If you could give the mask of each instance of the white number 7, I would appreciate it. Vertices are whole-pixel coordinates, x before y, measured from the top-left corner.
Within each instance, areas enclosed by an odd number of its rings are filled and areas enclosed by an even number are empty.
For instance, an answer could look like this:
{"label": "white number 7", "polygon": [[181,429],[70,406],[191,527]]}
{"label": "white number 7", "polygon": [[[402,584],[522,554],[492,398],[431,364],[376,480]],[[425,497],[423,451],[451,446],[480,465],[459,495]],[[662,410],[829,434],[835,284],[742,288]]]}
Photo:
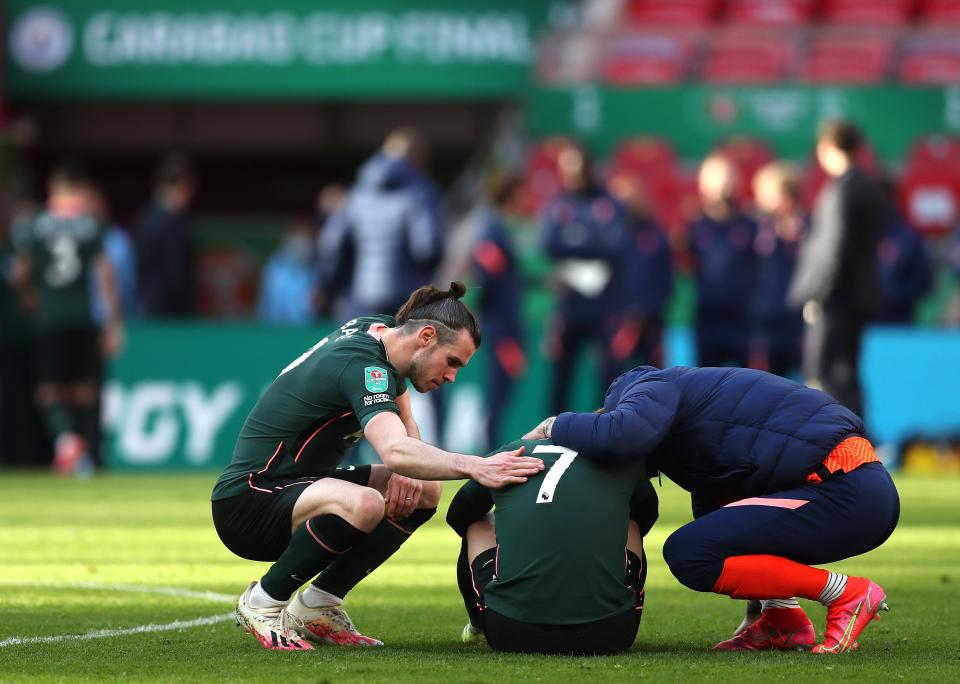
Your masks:
{"label": "white number 7", "polygon": [[537,504],[552,503],[555,490],[561,478],[577,456],[577,452],[563,447],[550,445],[539,445],[534,448],[533,453],[557,453],[561,455],[547,473],[543,481],[537,496]]}

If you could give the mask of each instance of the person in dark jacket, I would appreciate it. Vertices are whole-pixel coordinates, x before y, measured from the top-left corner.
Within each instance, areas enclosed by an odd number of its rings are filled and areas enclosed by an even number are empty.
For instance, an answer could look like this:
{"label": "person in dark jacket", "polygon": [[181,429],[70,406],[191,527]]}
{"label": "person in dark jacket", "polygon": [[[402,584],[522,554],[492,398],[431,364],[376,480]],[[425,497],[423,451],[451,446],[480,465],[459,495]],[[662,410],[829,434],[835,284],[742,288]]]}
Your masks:
{"label": "person in dark jacket", "polygon": [[195,190],[195,177],[190,162],[179,154],[164,160],[156,174],[154,200],[139,216],[134,229],[134,241],[141,308],[144,318],[193,316],[196,309],[195,249],[187,212]]}
{"label": "person in dark jacket", "polygon": [[645,188],[639,179],[626,176],[620,176],[611,180],[611,193],[627,207],[629,225],[632,235],[631,250],[625,254],[620,303],[620,320],[613,331],[608,344],[611,356],[619,362],[621,372],[636,365],[647,364],[658,366],[663,365],[664,335],[664,317],[673,284],[673,262],[670,246],[665,232],[651,212]]}
{"label": "person in dark jacket", "polygon": [[798,375],[801,363],[804,325],[802,315],[787,302],[787,292],[797,261],[799,246],[806,235],[809,220],[801,205],[800,171],[790,163],[777,161],[765,165],[754,175],[753,186],[757,207],[762,213],[754,246],[757,263],[756,285],[751,301],[751,318],[750,367],[787,377]]}
{"label": "person in dark jacket", "polygon": [[747,366],[749,362],[750,300],[754,290],[756,264],[753,247],[757,232],[756,222],[742,211],[737,203],[739,175],[732,161],[717,153],[707,158],[701,166],[698,182],[703,214],[689,226],[690,251],[695,275],[697,296],[695,332],[699,366]]}
{"label": "person in dark jacket", "polygon": [[507,404],[513,383],[526,371],[526,357],[523,346],[523,333],[521,323],[522,286],[512,246],[503,221],[503,214],[513,203],[521,186],[521,178],[514,173],[494,174],[488,181],[488,205],[482,212],[480,219],[480,230],[471,254],[471,265],[480,293],[478,309],[484,335],[492,352],[487,387],[487,416],[486,431],[488,448],[498,443],[498,433],[502,416]]}
{"label": "person in dark jacket", "polygon": [[878,323],[894,325],[911,325],[914,321],[914,315],[917,304],[932,289],[933,275],[930,258],[922,236],[908,225],[895,203],[896,188],[891,179],[883,179],[880,185],[888,200],[885,216],[883,233],[878,248],[878,273],[880,285],[881,303],[873,320]]}
{"label": "person in dark jacket", "polygon": [[338,314],[350,318],[385,311],[396,311],[406,298],[406,293],[430,283],[443,254],[444,240],[437,188],[424,174],[426,147],[419,133],[413,129],[401,128],[388,135],[381,149],[360,168],[356,183],[339,209],[333,213],[323,226],[319,242],[323,288],[331,289],[331,280],[346,280],[346,301]]}
{"label": "person in dark jacket", "polygon": [[[663,370],[647,366],[627,371],[609,387],[601,413],[565,413],[546,419],[523,439],[548,439],[589,459],[600,461],[644,460],[649,475],[661,472],[693,495],[694,520],[671,534],[663,548],[664,558],[679,582],[695,590],[762,602],[761,617],[715,648],[721,650],[810,649],[826,654],[852,650],[860,633],[885,605],[885,591],[871,580],[811,567],[861,554],[880,546],[894,530],[899,516],[899,499],[892,479],[878,460],[858,416],[826,394],[774,375],[752,369],[675,367]],[[828,607],[824,642],[814,647],[815,631],[795,597],[818,601]]]}
{"label": "person in dark jacket", "polygon": [[566,408],[571,380],[581,349],[592,342],[600,347],[604,385],[610,382],[620,371],[606,343],[610,326],[619,319],[618,294],[622,285],[624,257],[633,251],[625,209],[594,178],[591,157],[584,148],[571,143],[557,156],[563,192],[546,207],[542,222],[543,246],[554,262],[554,281],[557,290],[555,315],[548,323],[546,350],[548,358],[553,362],[553,387],[551,393],[551,411],[555,413]]}
{"label": "person in dark jacket", "polygon": [[818,161],[830,178],[816,199],[809,236],[802,246],[788,297],[791,304],[803,310],[807,326],[804,347],[804,374],[808,385],[822,389],[859,415],[863,415],[859,368],[862,338],[867,322],[875,312],[878,299],[877,250],[883,227],[883,211],[886,203],[876,182],[855,165],[856,156],[862,145],[862,137],[858,128],[848,122],[832,121],[825,124],[819,133],[816,151]]}

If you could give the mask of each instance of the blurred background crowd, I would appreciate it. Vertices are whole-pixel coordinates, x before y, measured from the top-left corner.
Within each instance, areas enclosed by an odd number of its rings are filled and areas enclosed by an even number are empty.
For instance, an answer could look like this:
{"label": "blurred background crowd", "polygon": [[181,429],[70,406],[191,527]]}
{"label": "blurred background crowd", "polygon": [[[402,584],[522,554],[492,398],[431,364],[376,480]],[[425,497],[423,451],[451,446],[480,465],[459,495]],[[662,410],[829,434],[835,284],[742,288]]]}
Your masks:
{"label": "blurred background crowd", "polygon": [[[419,285],[465,279],[483,324],[482,370],[474,379],[478,408],[444,395],[428,406],[437,439],[449,440],[450,415],[481,417],[472,446],[495,446],[513,434],[508,410],[532,425],[539,416],[598,405],[608,380],[637,364],[734,365],[761,369],[816,384],[867,417],[872,430],[883,417],[870,413],[877,382],[861,376],[865,340],[878,331],[899,366],[884,369],[896,377],[926,365],[932,375],[956,372],[912,344],[911,330],[939,330],[936,350],[960,343],[960,2],[948,0],[612,0],[492,2],[461,12],[424,0],[421,15],[390,1],[329,4],[322,18],[308,2],[260,8],[268,37],[303,28],[314,43],[289,63],[304,72],[304,84],[263,71],[283,60],[255,35],[253,10],[225,19],[228,4],[205,1],[211,24],[176,0],[151,16],[131,3],[126,13],[81,3],[17,0],[4,11],[5,71],[0,128],[0,365],[0,464],[55,465],[63,471],[123,461],[124,444],[143,447],[140,464],[163,465],[156,445],[171,416],[156,402],[138,412],[136,385],[162,376],[163,335],[173,330],[186,339],[169,404],[188,408],[191,382],[204,384],[203,329],[301,330],[304,340],[324,334],[330,323],[369,313],[391,313]],[[958,469],[959,413],[927,434],[899,432],[891,457]],[[79,329],[99,331],[84,372],[51,370],[49,359],[61,345],[90,350],[67,336]],[[171,447],[189,464],[214,465],[233,436],[211,437],[206,453],[189,425]],[[68,219],[77,236],[91,220],[100,235],[87,247],[52,245],[45,224]],[[226,414],[250,400],[209,385],[199,391]],[[239,367],[257,349],[214,350]],[[203,53],[204,30],[226,42],[217,56]],[[72,259],[78,262],[58,286],[50,277]],[[473,75],[481,56],[496,63],[490,75]]]}

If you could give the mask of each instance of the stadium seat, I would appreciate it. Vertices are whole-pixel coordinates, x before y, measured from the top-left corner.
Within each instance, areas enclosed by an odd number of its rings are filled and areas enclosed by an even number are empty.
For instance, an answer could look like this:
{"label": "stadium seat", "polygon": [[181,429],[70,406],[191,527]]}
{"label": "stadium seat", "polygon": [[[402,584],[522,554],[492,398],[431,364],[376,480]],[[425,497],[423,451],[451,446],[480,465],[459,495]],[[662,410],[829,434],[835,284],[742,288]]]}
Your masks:
{"label": "stadium seat", "polygon": [[914,10],[914,0],[826,0],[823,7],[823,18],[826,23],[852,25],[904,25],[910,21]]}
{"label": "stadium seat", "polygon": [[669,143],[661,139],[646,137],[635,137],[620,143],[614,151],[609,161],[607,175],[608,181],[613,182],[619,177],[626,176],[639,180],[648,194],[653,212],[664,222],[679,200],[678,161],[675,152]]}
{"label": "stadium seat", "polygon": [[700,74],[706,81],[729,83],[766,83],[780,81],[791,71],[797,55],[797,39],[795,34],[761,29],[746,29],[732,28],[716,31],[709,41],[704,62]]}
{"label": "stadium seat", "polygon": [[753,199],[752,180],[757,171],[763,166],[774,159],[774,154],[766,143],[760,139],[738,136],[729,139],[714,148],[714,152],[722,153],[734,163],[740,173],[740,201],[751,203]]}
{"label": "stadium seat", "polygon": [[960,0],[922,0],[920,10],[920,20],[931,25],[960,24]]}
{"label": "stadium seat", "polygon": [[689,70],[691,58],[696,46],[697,34],[686,32],[660,31],[633,31],[615,35],[604,44],[601,68],[603,80],[609,83],[621,85],[652,85],[678,82],[685,78]]}
{"label": "stadium seat", "polygon": [[626,7],[626,18],[629,23],[635,26],[705,26],[714,22],[721,0],[628,0]]}
{"label": "stadium seat", "polygon": [[522,185],[518,202],[521,211],[525,214],[531,216],[537,215],[548,201],[560,191],[560,179],[558,167],[558,158],[561,151],[569,142],[567,138],[557,136],[547,138],[532,145],[528,151],[524,168]]}
{"label": "stadium seat", "polygon": [[960,218],[960,138],[941,136],[930,136],[916,142],[908,155],[900,186],[900,196],[902,208],[909,222],[924,234],[943,235],[953,229]]}
{"label": "stadium seat", "polygon": [[727,10],[722,19],[729,24],[763,26],[793,26],[808,23],[812,16],[817,0],[729,0],[727,4]]}
{"label": "stadium seat", "polygon": [[897,72],[900,79],[905,83],[918,84],[955,84],[960,81],[960,26],[931,26],[910,33],[903,42],[902,55]]}
{"label": "stadium seat", "polygon": [[818,83],[874,83],[885,80],[891,72],[896,35],[896,31],[871,29],[866,30],[843,27],[838,29],[826,29],[815,32],[811,37],[807,51],[800,61],[798,76],[803,80]]}

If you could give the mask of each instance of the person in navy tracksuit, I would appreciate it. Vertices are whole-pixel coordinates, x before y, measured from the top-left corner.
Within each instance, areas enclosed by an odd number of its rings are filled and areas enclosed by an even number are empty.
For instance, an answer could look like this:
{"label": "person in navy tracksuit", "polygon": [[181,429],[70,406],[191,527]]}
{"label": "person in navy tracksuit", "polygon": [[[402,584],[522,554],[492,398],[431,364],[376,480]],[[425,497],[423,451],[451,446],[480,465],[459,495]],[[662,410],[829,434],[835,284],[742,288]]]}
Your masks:
{"label": "person in navy tracksuit", "polygon": [[487,390],[487,445],[491,447],[501,442],[498,433],[501,419],[509,398],[510,391],[515,381],[526,369],[520,311],[522,288],[513,250],[502,219],[502,212],[512,204],[521,186],[520,178],[512,173],[492,176],[488,184],[489,206],[481,212],[479,233],[471,254],[471,265],[480,293],[478,309],[484,338],[488,341],[487,346],[492,352]]}
{"label": "person in navy tracksuit", "polygon": [[665,232],[651,213],[644,188],[638,179],[621,176],[611,180],[611,191],[627,208],[629,225],[632,235],[632,250],[626,254],[619,305],[620,319],[615,321],[608,343],[609,353],[619,367],[619,373],[638,364],[662,365],[664,344],[664,316],[673,285],[673,265],[671,249]]}
{"label": "person in navy tracksuit", "polygon": [[624,257],[633,250],[624,207],[594,180],[590,155],[579,146],[571,144],[558,155],[558,165],[564,191],[547,206],[543,218],[542,235],[545,251],[554,262],[554,281],[557,287],[556,312],[548,324],[546,351],[553,364],[553,385],[551,393],[551,412],[558,412],[567,406],[570,383],[581,348],[592,342],[600,345],[603,382],[608,384],[618,373],[617,363],[610,355],[606,342],[610,328],[618,318],[617,295],[622,282]]}
{"label": "person in navy tracksuit", "polygon": [[697,298],[695,328],[698,363],[703,366],[747,366],[749,362],[750,300],[754,290],[756,267],[753,246],[757,232],[756,222],[740,210],[736,203],[738,178],[735,166],[723,156],[713,154],[702,163],[698,182],[703,214],[689,226],[688,236],[696,283]]}
{"label": "person in navy tracksuit", "polygon": [[[883,588],[869,580],[811,567],[865,553],[885,542],[899,518],[899,499],[894,484],[867,441],[862,420],[830,396],[781,377],[753,369],[677,367],[666,369],[644,366],[626,372],[609,387],[601,413],[565,413],[546,419],[523,438],[545,438],[596,461],[644,459],[649,473],[661,472],[693,495],[694,520],[672,533],[663,547],[664,560],[681,583],[695,590],[761,601],[763,612],[755,622],[743,625],[734,638],[716,645],[719,650],[809,649],[828,654],[856,649],[858,635],[886,604]],[[815,646],[814,629],[795,597],[816,600],[829,607],[824,642]]]}
{"label": "person in navy tracksuit", "polygon": [[786,162],[771,162],[758,170],[753,181],[754,194],[758,209],[762,212],[754,245],[756,264],[756,281],[750,309],[751,320],[750,367],[787,377],[799,375],[801,363],[804,326],[802,314],[787,302],[787,294],[797,261],[799,248],[808,230],[809,218],[802,209],[802,189],[799,169]]}
{"label": "person in navy tracksuit", "polygon": [[878,246],[878,272],[881,295],[881,303],[875,315],[874,322],[896,325],[911,325],[914,321],[914,311],[919,300],[930,291],[933,281],[931,262],[922,236],[908,225],[894,204],[895,188],[890,181],[883,181],[881,185],[887,194],[890,203],[883,232]]}

